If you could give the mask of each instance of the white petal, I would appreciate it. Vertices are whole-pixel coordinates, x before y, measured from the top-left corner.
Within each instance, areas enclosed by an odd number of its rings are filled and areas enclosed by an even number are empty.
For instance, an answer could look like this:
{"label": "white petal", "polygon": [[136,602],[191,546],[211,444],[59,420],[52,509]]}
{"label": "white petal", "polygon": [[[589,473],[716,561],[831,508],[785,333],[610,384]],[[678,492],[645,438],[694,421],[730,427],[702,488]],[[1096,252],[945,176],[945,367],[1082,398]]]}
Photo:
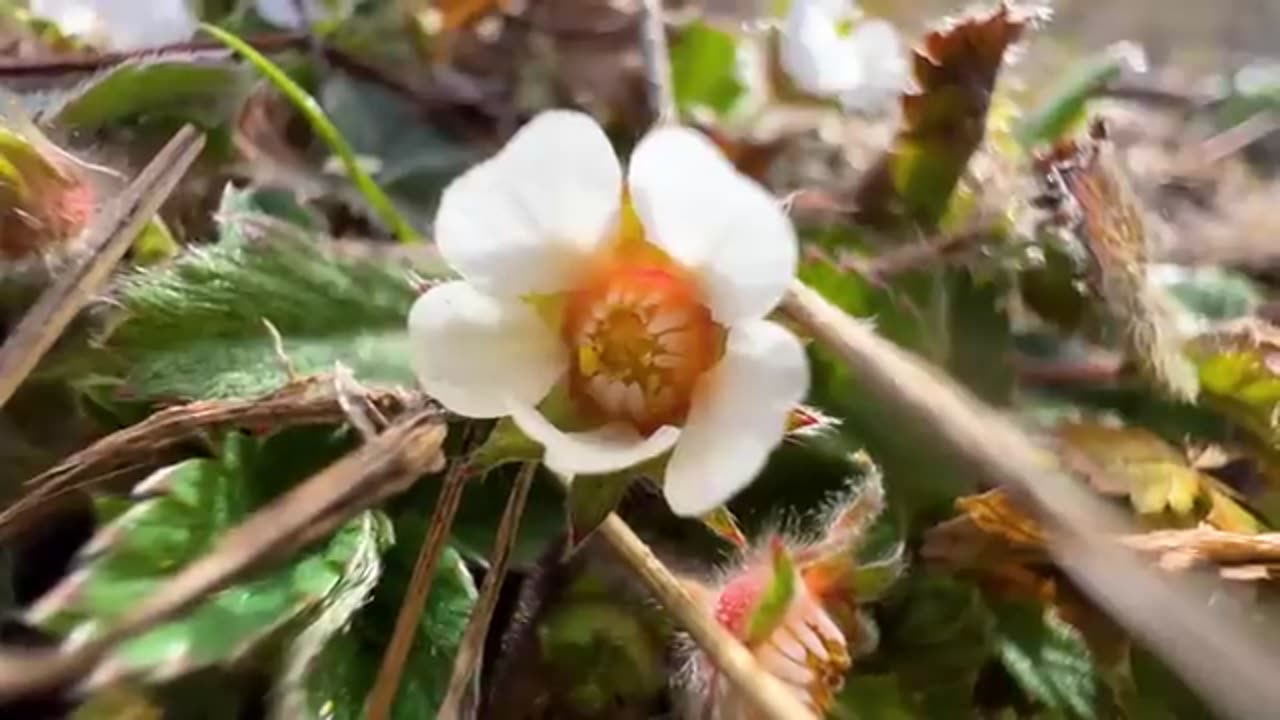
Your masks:
{"label": "white petal", "polygon": [[511,398],[532,404],[540,401],[567,368],[566,350],[558,338],[532,309],[519,301],[498,299],[483,294],[464,282],[458,280],[432,288],[415,302],[409,317],[409,327],[413,367],[424,390],[451,411],[470,417],[498,417],[506,414],[507,404]]}
{"label": "white petal", "polygon": [[628,181],[635,207],[644,225],[647,238],[697,274],[714,318],[722,324],[763,317],[781,298],[796,269],[798,250],[794,230],[777,200],[756,183],[738,172],[712,143],[698,132],[681,128],[662,128],[652,132],[639,143],[631,161]]}
{"label": "white petal", "polygon": [[864,70],[853,45],[840,35],[837,23],[851,8],[846,9],[828,0],[794,0],[783,26],[780,45],[780,62],[783,69],[799,90],[820,97],[830,97],[863,83]]}
{"label": "white petal", "polygon": [[465,278],[489,294],[508,297],[567,289],[587,253],[603,242],[620,211],[622,185],[620,167],[606,136],[592,118],[579,112],[546,111],[519,130],[499,154],[459,176],[443,193],[435,224],[436,241],[443,258]]}
{"label": "white petal", "polygon": [[152,0],[148,2],[133,0],[33,0],[29,7],[33,15],[52,21],[66,34],[76,36],[107,49],[126,51],[186,41],[193,35],[199,22],[186,0]]}
{"label": "white petal", "polygon": [[853,47],[858,57],[857,63],[864,69],[862,82],[840,94],[840,100],[845,109],[870,113],[882,111],[900,96],[910,77],[910,67],[903,42],[895,27],[886,20],[872,19],[859,24],[847,40]]}
{"label": "white petal", "polygon": [[564,432],[554,426],[530,404],[512,403],[509,410],[513,420],[522,431],[545,448],[543,463],[552,470],[563,475],[598,475],[628,468],[666,452],[674,445],[681,432],[676,427],[664,426],[645,438],[628,426],[620,423],[614,423],[586,432]]}
{"label": "white petal", "polygon": [[[255,11],[267,22],[275,26],[292,29],[304,28],[309,22],[329,22],[347,17],[353,10],[353,0],[304,0],[300,3],[296,0],[255,0]],[[298,12],[300,4],[305,15]]]}
{"label": "white petal", "polygon": [[756,321],[730,329],[724,357],[699,384],[694,393],[690,414],[668,465],[663,489],[672,511],[681,516],[698,516],[720,506],[752,481],[783,436],[786,420],[791,408],[803,399],[809,384],[809,368],[800,341],[782,326],[766,321]]}

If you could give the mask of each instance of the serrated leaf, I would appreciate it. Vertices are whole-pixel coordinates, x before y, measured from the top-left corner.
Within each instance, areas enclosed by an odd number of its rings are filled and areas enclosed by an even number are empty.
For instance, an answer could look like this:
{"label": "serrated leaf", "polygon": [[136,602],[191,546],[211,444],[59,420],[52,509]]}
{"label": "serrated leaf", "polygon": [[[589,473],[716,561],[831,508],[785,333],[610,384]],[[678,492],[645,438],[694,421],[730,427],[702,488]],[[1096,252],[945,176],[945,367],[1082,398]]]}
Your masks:
{"label": "serrated leaf", "polygon": [[141,117],[168,117],[184,120],[206,128],[229,122],[231,110],[247,87],[244,72],[221,53],[215,55],[188,53],[135,58],[115,65],[91,77],[65,93],[47,99],[37,118],[42,125],[65,128],[92,129]]}
{"label": "serrated leaf", "polygon": [[695,22],[682,29],[678,39],[671,48],[673,90],[677,104],[684,113],[700,108],[708,108],[719,114],[726,113],[743,94],[745,89],[738,75],[738,52],[736,39],[731,35],[701,22]]}
{"label": "serrated leaf", "polygon": [[1087,644],[1079,631],[1059,617],[1053,608],[1026,603],[1010,604],[994,606],[995,619],[994,633],[996,650],[1004,666],[1027,694],[1050,709],[1070,718],[1089,720],[1100,717],[1099,706],[1102,689],[1102,681]]}
{"label": "serrated leaf", "polygon": [[1239,504],[1231,490],[1213,478],[1192,467],[1185,456],[1154,433],[1138,427],[1113,427],[1087,422],[1061,423],[1055,430],[1067,466],[1085,476],[1102,493],[1128,496],[1135,511],[1148,520],[1160,524],[1193,525],[1201,521],[1228,525],[1219,529],[1248,533],[1261,532],[1263,524]]}
{"label": "serrated leaf", "polygon": [[[49,372],[114,379],[120,393],[136,399],[222,399],[255,397],[277,390],[290,381],[288,364],[300,375],[330,372],[337,361],[349,366],[360,381],[407,385],[415,383],[408,361],[406,316],[416,296],[403,269],[376,261],[344,259],[329,255],[289,234],[271,233],[259,241],[195,248],[165,267],[141,270],[123,278],[116,286],[109,333],[90,348],[68,353]],[[283,359],[266,321],[280,334]]]}
{"label": "serrated leaf", "polygon": [[[149,495],[113,517],[89,542],[85,564],[37,602],[30,614],[43,625],[73,636],[95,632],[132,609],[180,567],[207,552],[225,531],[237,525],[273,494],[314,471],[346,449],[347,441],[326,435],[330,431],[310,428],[285,432],[261,443],[235,432],[227,437],[222,458],[189,460],[159,471],[142,486]],[[202,667],[224,663],[242,656],[269,635],[321,604],[339,585],[363,545],[380,542],[379,525],[368,512],[345,525],[328,542],[281,567],[214,594],[183,615],[122,644],[97,670],[93,681],[106,684],[123,676],[141,675],[153,679],[170,679]],[[102,512],[109,513],[121,503],[105,503]],[[304,448],[308,452],[301,460],[296,454]]]}
{"label": "serrated leaf", "polygon": [[880,160],[859,189],[856,202],[861,218],[880,225],[903,219],[925,227],[933,227],[942,219],[954,190],[969,161],[983,139],[992,91],[1006,51],[1024,32],[1028,20],[1003,2],[999,8],[985,14],[974,14],[928,34],[913,55],[914,76],[918,89],[902,97],[903,122],[888,153]]}
{"label": "serrated leaf", "polygon": [[1188,343],[1188,354],[1196,365],[1206,400],[1235,422],[1252,432],[1266,448],[1273,452],[1280,448],[1280,371],[1280,330],[1262,319],[1248,319],[1226,325],[1200,335]]}
{"label": "serrated leaf", "polygon": [[[330,720],[362,720],[365,716],[365,703],[393,627],[413,564],[422,527],[396,522],[400,542],[387,556],[384,577],[373,602],[358,613],[349,628],[332,639],[315,661],[306,677],[306,690],[312,715]],[[394,720],[416,720],[433,717],[447,687],[455,654],[477,595],[474,583],[457,551],[448,546],[440,557],[438,567],[391,715]]]}

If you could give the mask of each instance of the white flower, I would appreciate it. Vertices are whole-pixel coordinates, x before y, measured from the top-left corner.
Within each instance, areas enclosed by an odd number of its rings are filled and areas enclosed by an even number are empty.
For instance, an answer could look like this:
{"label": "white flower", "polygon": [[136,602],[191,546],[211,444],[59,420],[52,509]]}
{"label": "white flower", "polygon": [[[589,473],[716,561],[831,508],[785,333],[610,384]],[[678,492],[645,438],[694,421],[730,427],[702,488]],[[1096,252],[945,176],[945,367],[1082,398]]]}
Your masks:
{"label": "white flower", "polygon": [[900,95],[909,78],[910,68],[902,41],[892,24],[882,19],[862,19],[846,34],[841,32],[841,25],[856,14],[857,7],[853,0],[793,0],[782,29],[780,60],[784,70],[798,89],[817,97],[837,99],[846,110],[872,113],[881,111]]}
{"label": "white flower", "polygon": [[309,22],[330,21],[348,17],[354,10],[355,0],[302,0],[301,4],[306,17],[299,13],[298,0],[255,0],[255,10],[260,17],[267,22],[278,27],[297,29],[304,28]]}
{"label": "white flower", "polygon": [[[783,436],[789,412],[807,391],[809,373],[802,346],[788,330],[762,318],[777,305],[795,272],[798,251],[794,231],[778,203],[764,189],[737,172],[708,139],[686,128],[658,128],[637,145],[625,176],[604,133],[590,117],[576,112],[549,110],[523,127],[500,153],[456,179],[444,192],[435,225],[438,250],[463,279],[432,288],[416,302],[409,320],[415,369],[425,390],[454,412],[475,418],[510,416],[527,435],[545,447],[544,464],[565,476],[601,474],[629,467],[671,451],[663,489],[674,512],[697,516],[715,508],[752,480]],[[535,407],[559,386],[586,429],[571,433],[557,427]]]}
{"label": "white flower", "polygon": [[196,32],[199,21],[186,0],[31,0],[29,7],[34,16],[54,23],[64,35],[73,36],[108,50],[127,51],[186,41]]}

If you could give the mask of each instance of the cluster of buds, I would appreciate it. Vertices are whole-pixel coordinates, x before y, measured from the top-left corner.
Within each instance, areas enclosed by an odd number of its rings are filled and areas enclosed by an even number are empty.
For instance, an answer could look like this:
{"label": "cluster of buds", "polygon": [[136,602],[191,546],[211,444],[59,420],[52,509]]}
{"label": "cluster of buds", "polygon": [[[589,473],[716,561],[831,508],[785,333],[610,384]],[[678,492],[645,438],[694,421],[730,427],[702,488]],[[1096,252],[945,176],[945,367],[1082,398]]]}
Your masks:
{"label": "cluster of buds", "polygon": [[25,123],[26,127],[13,128],[0,124],[0,259],[9,262],[48,257],[72,245],[80,237],[93,214],[99,193],[93,183],[93,167],[75,158],[44,137],[31,123]]}
{"label": "cluster of buds", "polygon": [[[718,581],[685,580],[689,592],[751,651],[763,669],[792,689],[801,701],[819,715],[830,709],[854,658],[875,650],[879,635],[864,605],[879,598],[904,570],[901,546],[873,562],[862,562],[858,556],[868,528],[883,510],[883,489],[878,474],[870,472],[858,490],[832,508],[816,540],[794,541],[774,533],[722,573]],[[714,666],[704,652],[686,642],[684,667],[677,677],[685,717],[701,720],[754,719],[752,706]]]}

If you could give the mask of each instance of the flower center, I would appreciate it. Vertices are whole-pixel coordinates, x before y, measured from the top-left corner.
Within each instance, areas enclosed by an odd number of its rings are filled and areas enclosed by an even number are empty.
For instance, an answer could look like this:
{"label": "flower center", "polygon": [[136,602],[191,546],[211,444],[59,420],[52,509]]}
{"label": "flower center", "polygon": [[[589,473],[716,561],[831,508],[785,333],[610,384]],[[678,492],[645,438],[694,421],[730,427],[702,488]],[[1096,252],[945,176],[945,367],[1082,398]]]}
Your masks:
{"label": "flower center", "polygon": [[571,351],[570,389],[573,397],[587,413],[605,421],[625,420],[645,435],[666,424],[680,424],[686,415],[696,380],[719,359],[724,333],[712,320],[708,309],[701,303],[697,289],[679,270],[658,264],[614,264],[593,274],[591,280],[569,295],[562,334]]}

